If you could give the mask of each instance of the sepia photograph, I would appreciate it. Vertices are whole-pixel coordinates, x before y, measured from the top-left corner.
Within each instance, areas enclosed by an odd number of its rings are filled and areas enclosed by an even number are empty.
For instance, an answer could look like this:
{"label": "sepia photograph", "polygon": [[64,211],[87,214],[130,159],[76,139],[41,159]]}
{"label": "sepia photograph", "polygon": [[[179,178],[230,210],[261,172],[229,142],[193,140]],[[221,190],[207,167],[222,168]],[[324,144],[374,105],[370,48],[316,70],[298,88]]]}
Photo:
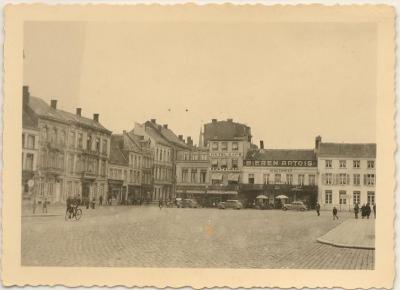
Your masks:
{"label": "sepia photograph", "polygon": [[[382,144],[379,132],[393,132],[392,123],[382,124],[380,68],[382,34],[379,21],[321,21],[203,20],[196,14],[191,18],[183,13],[191,9],[197,10],[195,5],[168,8],[176,11],[164,18],[147,13],[156,20],[130,18],[85,20],[68,19],[52,20],[32,17],[21,22],[21,49],[19,53],[22,76],[14,98],[18,98],[19,139],[14,141],[14,149],[19,152],[20,170],[14,173],[20,180],[13,193],[20,201],[20,254],[18,263],[24,270],[38,267],[77,268],[141,268],[255,270],[322,270],[328,274],[336,270],[354,270],[355,275],[373,273],[377,270],[376,229],[384,214],[393,214],[380,206],[393,201],[393,189],[383,190],[379,185],[380,176],[393,177],[379,169],[385,159],[378,153],[391,148],[392,143]],[[172,15],[182,15],[190,20],[173,20]],[[164,9],[156,6],[156,13]]]}

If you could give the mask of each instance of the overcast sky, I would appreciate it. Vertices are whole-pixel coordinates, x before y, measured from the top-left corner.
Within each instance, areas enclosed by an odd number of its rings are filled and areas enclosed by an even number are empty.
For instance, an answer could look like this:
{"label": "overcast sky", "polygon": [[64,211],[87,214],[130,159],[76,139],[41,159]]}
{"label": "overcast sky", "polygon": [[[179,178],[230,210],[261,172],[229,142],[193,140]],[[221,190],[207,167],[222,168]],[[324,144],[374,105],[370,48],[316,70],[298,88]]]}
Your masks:
{"label": "overcast sky", "polygon": [[58,99],[58,107],[68,111],[75,111],[75,107],[82,107],[84,116],[91,117],[93,113],[99,113],[101,124],[116,133],[132,129],[135,122],[143,122],[154,117],[160,124],[167,124],[175,133],[193,137],[197,144],[200,126],[213,118],[222,119],[230,118],[251,126],[254,143],[264,139],[265,148],[313,148],[315,135],[320,134],[325,142],[375,142],[376,62],[376,30],[373,24],[297,23],[135,23],[26,22],[24,29],[24,84],[29,85],[32,94],[45,100]]}

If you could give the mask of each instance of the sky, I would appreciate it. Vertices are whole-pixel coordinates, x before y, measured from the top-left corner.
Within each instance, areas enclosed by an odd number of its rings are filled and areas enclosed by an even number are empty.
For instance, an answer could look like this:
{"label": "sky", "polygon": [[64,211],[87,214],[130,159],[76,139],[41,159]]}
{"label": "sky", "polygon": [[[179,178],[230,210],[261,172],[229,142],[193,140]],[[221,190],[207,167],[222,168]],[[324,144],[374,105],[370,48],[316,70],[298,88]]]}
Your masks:
{"label": "sky", "polygon": [[58,99],[58,108],[74,112],[76,107],[82,107],[82,115],[90,117],[95,113],[100,113],[100,122],[107,128],[116,133],[132,129],[136,121],[140,123],[153,118],[160,124],[167,124],[175,133],[190,136],[197,143],[201,126],[214,118],[220,120],[232,118],[251,127],[254,143],[264,140],[265,148],[313,148],[315,136],[321,135],[323,142],[341,142],[354,143],[375,142],[376,117],[375,106],[377,95],[376,75],[377,41],[376,27],[369,23],[324,23],[196,22],[184,23],[154,22],[26,22],[24,26],[24,84],[29,86],[32,95],[42,98],[48,102],[52,99]]}

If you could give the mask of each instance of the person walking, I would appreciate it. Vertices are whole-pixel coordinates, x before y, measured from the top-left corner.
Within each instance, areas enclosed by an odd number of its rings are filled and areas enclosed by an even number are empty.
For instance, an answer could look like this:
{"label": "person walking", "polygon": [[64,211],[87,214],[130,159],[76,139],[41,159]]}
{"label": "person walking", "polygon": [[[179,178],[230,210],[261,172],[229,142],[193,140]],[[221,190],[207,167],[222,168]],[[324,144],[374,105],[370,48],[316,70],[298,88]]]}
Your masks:
{"label": "person walking", "polygon": [[317,201],[316,208],[317,216],[320,216],[320,205]]}
{"label": "person walking", "polygon": [[366,208],[366,213],[367,219],[369,219],[371,212],[371,208],[369,204],[370,203],[367,203]]}
{"label": "person walking", "polygon": [[364,203],[361,208],[361,212],[362,218],[363,220],[366,215],[366,207]]}
{"label": "person walking", "polygon": [[356,219],[358,219],[359,207],[357,202],[354,207],[355,220]]}
{"label": "person walking", "polygon": [[159,201],[159,205],[160,211],[162,209],[163,203],[161,199]]}
{"label": "person walking", "polygon": [[42,212],[47,214],[47,197],[45,197],[43,201],[42,208]]}
{"label": "person walking", "polygon": [[103,197],[104,196],[100,195],[99,200],[99,206],[102,206],[103,201]]}
{"label": "person walking", "polygon": [[374,218],[376,218],[376,205],[374,202],[373,207]]}
{"label": "person walking", "polygon": [[333,220],[337,219],[338,221],[339,218],[337,214],[337,208],[334,206],[332,211],[333,215]]}

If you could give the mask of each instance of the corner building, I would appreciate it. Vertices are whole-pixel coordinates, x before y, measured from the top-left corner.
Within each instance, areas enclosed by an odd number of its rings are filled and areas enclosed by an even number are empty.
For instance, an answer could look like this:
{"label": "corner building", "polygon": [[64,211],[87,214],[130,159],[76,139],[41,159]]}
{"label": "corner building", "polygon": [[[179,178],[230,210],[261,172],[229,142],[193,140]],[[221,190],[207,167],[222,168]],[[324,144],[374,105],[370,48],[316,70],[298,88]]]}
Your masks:
{"label": "corner building", "polygon": [[359,144],[341,143],[323,143],[319,135],[315,140],[315,145],[318,158],[318,169],[319,175],[318,180],[319,186],[318,199],[321,205],[321,208],[330,210],[335,206],[340,210],[353,210],[355,204],[362,205],[368,203],[371,205],[375,204],[376,186],[376,144],[372,143]]}

